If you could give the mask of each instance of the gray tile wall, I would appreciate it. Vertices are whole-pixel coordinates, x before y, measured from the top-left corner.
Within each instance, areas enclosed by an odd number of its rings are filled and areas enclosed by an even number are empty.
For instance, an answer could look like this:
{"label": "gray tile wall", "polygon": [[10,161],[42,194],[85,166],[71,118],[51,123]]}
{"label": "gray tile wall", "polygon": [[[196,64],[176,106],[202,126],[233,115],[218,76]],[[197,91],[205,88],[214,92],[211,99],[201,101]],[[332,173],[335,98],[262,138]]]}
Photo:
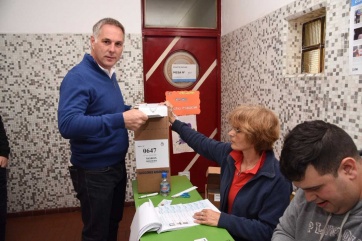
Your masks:
{"label": "gray tile wall", "polygon": [[[362,94],[362,75],[349,75],[349,20],[350,0],[328,0],[324,1],[314,0],[299,0],[288,5],[222,37],[221,41],[222,59],[221,73],[222,85],[222,116],[224,116],[238,104],[243,103],[248,103],[265,105],[275,111],[281,119],[282,137],[276,144],[276,154],[280,154],[282,139],[291,128],[305,120],[320,119],[334,123],[343,128],[352,136],[358,147],[362,149],[362,124],[361,120]],[[326,9],[326,40],[325,71],[321,74],[297,74],[298,66],[291,65],[291,59],[300,58],[292,51],[300,51],[294,47],[300,45],[300,40],[295,36],[288,35],[290,30],[287,19],[296,18],[323,7]],[[228,140],[227,132],[228,123],[222,119],[222,140]]]}

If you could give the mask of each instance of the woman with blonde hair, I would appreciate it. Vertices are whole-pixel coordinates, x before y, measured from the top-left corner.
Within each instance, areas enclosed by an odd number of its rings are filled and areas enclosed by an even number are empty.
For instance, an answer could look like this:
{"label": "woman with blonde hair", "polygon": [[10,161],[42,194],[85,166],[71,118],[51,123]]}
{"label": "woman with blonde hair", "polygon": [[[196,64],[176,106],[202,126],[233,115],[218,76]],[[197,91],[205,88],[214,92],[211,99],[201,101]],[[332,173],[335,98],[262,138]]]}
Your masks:
{"label": "woman with blonde hair", "polygon": [[273,152],[273,145],[279,137],[280,129],[278,118],[272,111],[264,107],[243,105],[236,107],[228,116],[228,120],[231,127],[229,132],[230,142],[222,142],[211,139],[194,130],[184,123],[176,119],[172,112],[172,104],[165,102],[169,109],[169,119],[173,131],[177,132],[184,141],[199,154],[219,164],[221,168],[220,195],[220,213],[210,210],[203,210],[194,214],[195,222],[200,224],[225,228],[233,237],[236,241],[249,240],[271,240],[273,231],[290,201],[290,195],[292,191],[292,184],[284,178],[279,169],[279,163]]}

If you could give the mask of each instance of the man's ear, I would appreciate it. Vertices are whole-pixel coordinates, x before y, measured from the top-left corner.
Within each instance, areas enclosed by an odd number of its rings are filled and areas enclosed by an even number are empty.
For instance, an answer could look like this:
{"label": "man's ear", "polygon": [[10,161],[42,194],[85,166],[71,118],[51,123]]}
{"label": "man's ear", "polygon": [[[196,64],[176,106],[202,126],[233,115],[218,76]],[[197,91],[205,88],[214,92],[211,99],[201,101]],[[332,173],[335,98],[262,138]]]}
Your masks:
{"label": "man's ear", "polygon": [[92,35],[90,39],[91,47],[93,50],[94,48],[95,39],[93,35]]}
{"label": "man's ear", "polygon": [[357,164],[355,159],[351,157],[346,157],[341,161],[339,169],[339,173],[345,175],[349,176],[354,179],[357,177]]}

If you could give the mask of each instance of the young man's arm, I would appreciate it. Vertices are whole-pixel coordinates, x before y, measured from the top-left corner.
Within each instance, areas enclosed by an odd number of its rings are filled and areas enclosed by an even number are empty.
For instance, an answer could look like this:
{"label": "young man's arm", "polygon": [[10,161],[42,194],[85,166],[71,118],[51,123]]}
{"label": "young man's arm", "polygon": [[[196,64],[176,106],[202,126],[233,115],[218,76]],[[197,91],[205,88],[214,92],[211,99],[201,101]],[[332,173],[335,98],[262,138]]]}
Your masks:
{"label": "young man's arm", "polygon": [[304,194],[303,190],[298,190],[295,196],[285,211],[283,215],[279,220],[279,223],[275,229],[272,237],[272,241],[291,241],[296,240],[296,232],[298,216],[302,207],[299,205],[302,198],[303,200],[304,198]]}

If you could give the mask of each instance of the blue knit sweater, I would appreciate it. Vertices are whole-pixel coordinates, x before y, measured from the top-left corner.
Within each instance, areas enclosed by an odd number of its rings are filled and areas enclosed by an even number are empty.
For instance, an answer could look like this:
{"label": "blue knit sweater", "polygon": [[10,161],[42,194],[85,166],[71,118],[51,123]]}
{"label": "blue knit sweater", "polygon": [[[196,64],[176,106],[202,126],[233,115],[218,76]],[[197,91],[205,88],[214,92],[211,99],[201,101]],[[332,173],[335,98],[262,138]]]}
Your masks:
{"label": "blue knit sweater", "polygon": [[216,162],[221,166],[220,201],[220,207],[221,215],[218,223],[218,227],[226,228],[236,241],[252,240],[257,241],[266,241],[271,240],[273,231],[277,224],[279,219],[290,202],[290,195],[292,191],[292,186],[290,182],[286,180],[279,170],[279,162],[275,157],[273,151],[267,151],[264,164],[254,177],[237,193],[233,205],[231,214],[227,214],[228,206],[227,199],[235,171],[235,160],[229,155],[232,150],[230,143],[221,142],[208,138],[202,134],[194,130],[184,123],[177,120],[172,124],[172,130],[176,131],[185,142],[198,153],[208,159]]}
{"label": "blue knit sweater", "polygon": [[115,74],[111,78],[100,68],[91,55],[85,54],[83,60],[77,65],[70,70],[63,80],[60,87],[60,96],[58,110],[58,127],[61,134],[65,139],[70,139],[71,151],[71,163],[76,166],[88,169],[100,168],[116,164],[124,161],[129,145],[128,134],[123,117],[123,112],[129,110],[130,106],[125,105],[122,94],[117,82]]}

